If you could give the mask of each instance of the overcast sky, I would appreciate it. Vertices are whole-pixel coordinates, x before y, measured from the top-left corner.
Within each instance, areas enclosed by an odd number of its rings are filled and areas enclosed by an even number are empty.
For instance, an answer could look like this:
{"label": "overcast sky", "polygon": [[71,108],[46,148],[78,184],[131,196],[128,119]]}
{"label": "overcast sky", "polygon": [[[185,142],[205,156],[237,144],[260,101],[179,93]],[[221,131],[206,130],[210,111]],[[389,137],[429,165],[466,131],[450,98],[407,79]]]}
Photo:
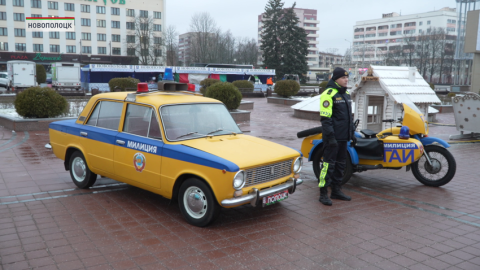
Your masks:
{"label": "overcast sky", "polygon": [[[342,55],[351,44],[344,39],[352,41],[353,35],[353,27],[357,21],[381,18],[383,13],[397,12],[405,15],[433,11],[445,7],[456,8],[456,0],[348,0],[338,1],[332,0],[328,1],[322,0],[284,0],[284,7],[291,7],[295,1],[297,8],[316,9],[319,23],[319,50],[324,51],[330,48],[337,48]],[[166,24],[175,26],[179,34],[188,32],[191,18],[196,13],[209,12],[223,31],[230,30],[235,37],[247,37],[257,39],[258,15],[263,13],[268,0],[166,0]]]}

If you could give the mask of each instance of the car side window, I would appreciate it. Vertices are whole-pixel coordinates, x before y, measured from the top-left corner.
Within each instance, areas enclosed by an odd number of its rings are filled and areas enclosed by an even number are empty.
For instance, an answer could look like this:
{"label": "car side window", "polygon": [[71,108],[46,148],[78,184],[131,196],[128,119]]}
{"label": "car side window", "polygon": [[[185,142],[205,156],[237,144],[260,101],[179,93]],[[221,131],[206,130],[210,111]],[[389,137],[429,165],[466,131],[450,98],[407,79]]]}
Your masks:
{"label": "car side window", "polygon": [[108,129],[117,130],[119,125],[123,106],[123,102],[102,101],[97,104],[91,116],[87,122],[87,125],[91,125]]}
{"label": "car side window", "polygon": [[128,104],[127,107],[126,115],[123,130],[125,132],[141,136],[154,138],[157,139],[161,139],[159,125],[154,112],[152,108],[144,106],[132,104]]}

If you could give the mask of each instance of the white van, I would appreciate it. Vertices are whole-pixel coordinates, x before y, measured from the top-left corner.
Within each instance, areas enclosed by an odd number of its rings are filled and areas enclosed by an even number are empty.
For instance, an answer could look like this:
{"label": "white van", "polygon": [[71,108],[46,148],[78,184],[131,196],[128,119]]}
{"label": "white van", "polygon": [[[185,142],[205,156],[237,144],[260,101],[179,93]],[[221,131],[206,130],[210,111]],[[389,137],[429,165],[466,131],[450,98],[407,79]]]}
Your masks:
{"label": "white van", "polygon": [[7,61],[7,71],[8,75],[11,80],[11,85],[15,90],[19,90],[27,88],[37,86],[36,77],[36,63],[31,61],[13,60],[15,61]]}

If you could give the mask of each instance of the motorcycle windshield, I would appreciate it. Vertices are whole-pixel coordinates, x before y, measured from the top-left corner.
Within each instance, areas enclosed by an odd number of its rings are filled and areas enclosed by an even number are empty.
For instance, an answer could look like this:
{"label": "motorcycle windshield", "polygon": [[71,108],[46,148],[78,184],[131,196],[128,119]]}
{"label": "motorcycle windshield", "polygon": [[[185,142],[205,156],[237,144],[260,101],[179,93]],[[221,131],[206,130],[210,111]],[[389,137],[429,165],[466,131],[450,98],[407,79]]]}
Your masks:
{"label": "motorcycle windshield", "polygon": [[410,130],[411,135],[419,134],[423,134],[428,135],[428,124],[425,117],[421,112],[419,108],[405,95],[402,100],[403,102],[404,111],[403,126],[408,126]]}

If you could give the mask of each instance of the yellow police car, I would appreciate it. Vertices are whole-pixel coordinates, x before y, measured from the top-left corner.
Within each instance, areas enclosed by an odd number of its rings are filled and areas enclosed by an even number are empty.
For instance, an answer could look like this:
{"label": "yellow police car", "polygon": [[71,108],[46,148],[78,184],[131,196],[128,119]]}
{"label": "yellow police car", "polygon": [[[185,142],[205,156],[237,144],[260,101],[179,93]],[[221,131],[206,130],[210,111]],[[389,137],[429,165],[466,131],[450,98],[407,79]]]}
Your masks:
{"label": "yellow police car", "polygon": [[224,105],[220,101],[184,92],[149,91],[143,88],[135,92],[116,92],[100,94],[93,96],[77,119],[52,122],[49,127],[50,143],[55,155],[64,161],[65,169],[69,170],[73,182],[80,188],[89,188],[94,184],[99,174],[155,193],[172,200],[177,199],[183,216],[191,224],[198,226],[208,226],[218,215],[221,207],[229,208],[247,204],[255,206],[266,206],[288,198],[303,181],[297,176],[302,167],[302,157],[299,151],[265,140],[243,134]]}

